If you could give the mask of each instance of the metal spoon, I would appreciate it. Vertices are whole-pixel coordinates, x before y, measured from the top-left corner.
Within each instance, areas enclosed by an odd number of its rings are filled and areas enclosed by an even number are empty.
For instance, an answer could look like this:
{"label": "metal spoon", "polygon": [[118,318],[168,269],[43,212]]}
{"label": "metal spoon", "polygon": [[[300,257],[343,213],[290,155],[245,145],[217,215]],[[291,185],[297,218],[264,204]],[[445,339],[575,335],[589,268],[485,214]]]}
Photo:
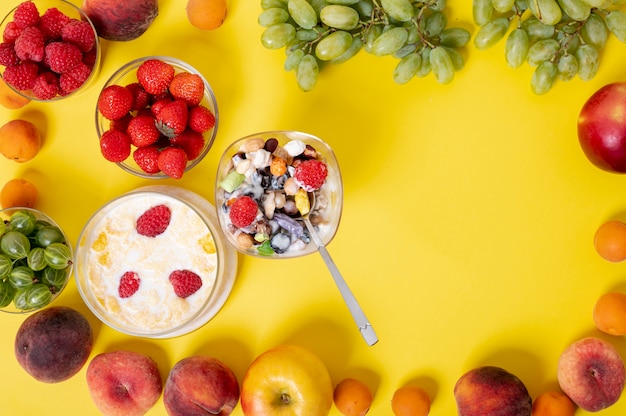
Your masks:
{"label": "metal spoon", "polygon": [[[320,237],[309,219],[309,215],[311,211],[301,217],[320,253],[336,284],[360,331],[362,336],[368,345],[371,346],[377,343],[378,338],[373,328],[341,274],[331,257]],[[309,197],[311,210],[315,205],[315,196],[313,192],[309,192]]]}

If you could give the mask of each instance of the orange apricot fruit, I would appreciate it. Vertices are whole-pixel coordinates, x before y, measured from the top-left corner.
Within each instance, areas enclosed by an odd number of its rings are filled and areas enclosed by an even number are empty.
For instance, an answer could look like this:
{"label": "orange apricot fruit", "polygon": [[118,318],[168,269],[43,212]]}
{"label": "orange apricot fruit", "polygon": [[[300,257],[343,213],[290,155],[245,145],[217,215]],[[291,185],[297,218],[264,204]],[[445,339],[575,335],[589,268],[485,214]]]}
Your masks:
{"label": "orange apricot fruit", "polygon": [[38,198],[38,191],[34,184],[22,178],[16,178],[7,182],[0,191],[0,204],[2,208],[23,207],[34,208]]}
{"label": "orange apricot fruit", "polygon": [[359,380],[352,378],[346,378],[341,381],[335,386],[333,394],[333,400],[338,411],[345,416],[363,416],[367,414],[371,405],[373,398],[372,392],[366,384]]}
{"label": "orange apricot fruit", "polygon": [[533,403],[531,416],[574,416],[576,409],[576,407],[570,398],[562,392],[556,391],[547,391],[537,396]]}
{"label": "orange apricot fruit", "polygon": [[19,94],[9,87],[4,80],[0,79],[0,105],[12,110],[22,108],[31,101],[27,98]]}
{"label": "orange apricot fruit", "polygon": [[415,385],[405,385],[400,387],[395,391],[391,400],[391,404],[392,410],[395,416],[426,416],[429,414],[431,401],[430,397],[424,389]]}
{"label": "orange apricot fruit", "polygon": [[593,310],[593,319],[597,328],[601,331],[608,334],[620,336],[626,335],[626,294],[619,292],[610,292],[604,294],[598,298]]}
{"label": "orange apricot fruit", "polygon": [[626,259],[626,223],[616,220],[612,220],[602,224],[597,230],[594,237],[594,247],[599,255],[606,260],[613,262],[620,262]]}
{"label": "orange apricot fruit", "polygon": [[227,5],[226,0],[188,0],[186,10],[188,19],[192,25],[201,30],[214,30],[221,26],[226,17],[227,11]]}
{"label": "orange apricot fruit", "polygon": [[20,163],[27,162],[36,156],[42,145],[41,135],[37,127],[32,123],[26,120],[16,119],[8,122],[0,128],[0,153],[7,158]]}

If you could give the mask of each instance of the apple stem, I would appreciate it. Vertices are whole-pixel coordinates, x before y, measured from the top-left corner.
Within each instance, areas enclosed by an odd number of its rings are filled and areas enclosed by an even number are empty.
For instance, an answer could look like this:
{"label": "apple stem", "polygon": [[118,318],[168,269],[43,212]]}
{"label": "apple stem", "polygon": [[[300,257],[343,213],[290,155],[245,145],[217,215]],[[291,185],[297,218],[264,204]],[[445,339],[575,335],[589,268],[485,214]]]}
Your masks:
{"label": "apple stem", "polygon": [[282,393],[280,397],[281,403],[284,404],[288,404],[291,402],[291,398],[290,398],[289,394],[285,393]]}

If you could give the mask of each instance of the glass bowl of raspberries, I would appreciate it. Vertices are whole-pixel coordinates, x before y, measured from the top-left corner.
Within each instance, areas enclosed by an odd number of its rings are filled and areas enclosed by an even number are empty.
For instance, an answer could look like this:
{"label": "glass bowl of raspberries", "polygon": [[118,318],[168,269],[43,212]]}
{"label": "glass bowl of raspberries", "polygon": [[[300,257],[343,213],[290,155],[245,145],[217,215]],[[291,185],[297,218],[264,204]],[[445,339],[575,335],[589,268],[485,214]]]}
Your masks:
{"label": "glass bowl of raspberries", "polygon": [[0,24],[2,39],[0,46],[0,74],[7,85],[19,94],[31,100],[48,102],[74,96],[87,89],[97,77],[100,61],[100,47],[98,35],[93,24],[80,8],[65,0],[25,0],[16,5]]}
{"label": "glass bowl of raspberries", "polygon": [[302,219],[306,214],[325,246],[332,240],[337,230],[342,213],[343,191],[341,175],[337,160],[330,146],[319,138],[307,133],[295,131],[269,131],[246,136],[231,144],[224,153],[219,163],[215,188],[215,203],[220,224],[227,241],[241,253],[268,258],[291,258],[306,255],[317,251],[317,247]]}
{"label": "glass bowl of raspberries", "polygon": [[43,212],[32,208],[22,207],[0,209],[0,311],[17,314],[32,312],[46,307],[58,297],[67,285],[73,271],[73,250],[67,235],[55,221]]}
{"label": "glass bowl of raspberries", "polygon": [[150,179],[180,178],[202,160],[210,150],[217,132],[219,115],[216,99],[211,86],[201,73],[189,64],[176,58],[164,56],[148,56],[133,60],[117,70],[105,84],[99,95],[96,108],[96,126],[102,156],[108,161],[116,163],[124,170],[137,176]]}

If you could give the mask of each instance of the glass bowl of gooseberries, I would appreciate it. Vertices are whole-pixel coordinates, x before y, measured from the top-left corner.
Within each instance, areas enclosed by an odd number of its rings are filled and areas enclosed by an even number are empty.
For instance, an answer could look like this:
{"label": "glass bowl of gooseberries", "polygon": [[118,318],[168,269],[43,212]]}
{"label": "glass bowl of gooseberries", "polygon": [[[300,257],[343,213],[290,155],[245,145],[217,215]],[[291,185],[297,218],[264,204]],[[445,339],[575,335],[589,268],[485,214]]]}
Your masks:
{"label": "glass bowl of gooseberries", "polygon": [[47,306],[57,298],[67,285],[73,269],[73,250],[67,235],[54,220],[42,212],[32,208],[22,207],[0,209],[0,311],[8,313],[20,314],[34,312]]}

